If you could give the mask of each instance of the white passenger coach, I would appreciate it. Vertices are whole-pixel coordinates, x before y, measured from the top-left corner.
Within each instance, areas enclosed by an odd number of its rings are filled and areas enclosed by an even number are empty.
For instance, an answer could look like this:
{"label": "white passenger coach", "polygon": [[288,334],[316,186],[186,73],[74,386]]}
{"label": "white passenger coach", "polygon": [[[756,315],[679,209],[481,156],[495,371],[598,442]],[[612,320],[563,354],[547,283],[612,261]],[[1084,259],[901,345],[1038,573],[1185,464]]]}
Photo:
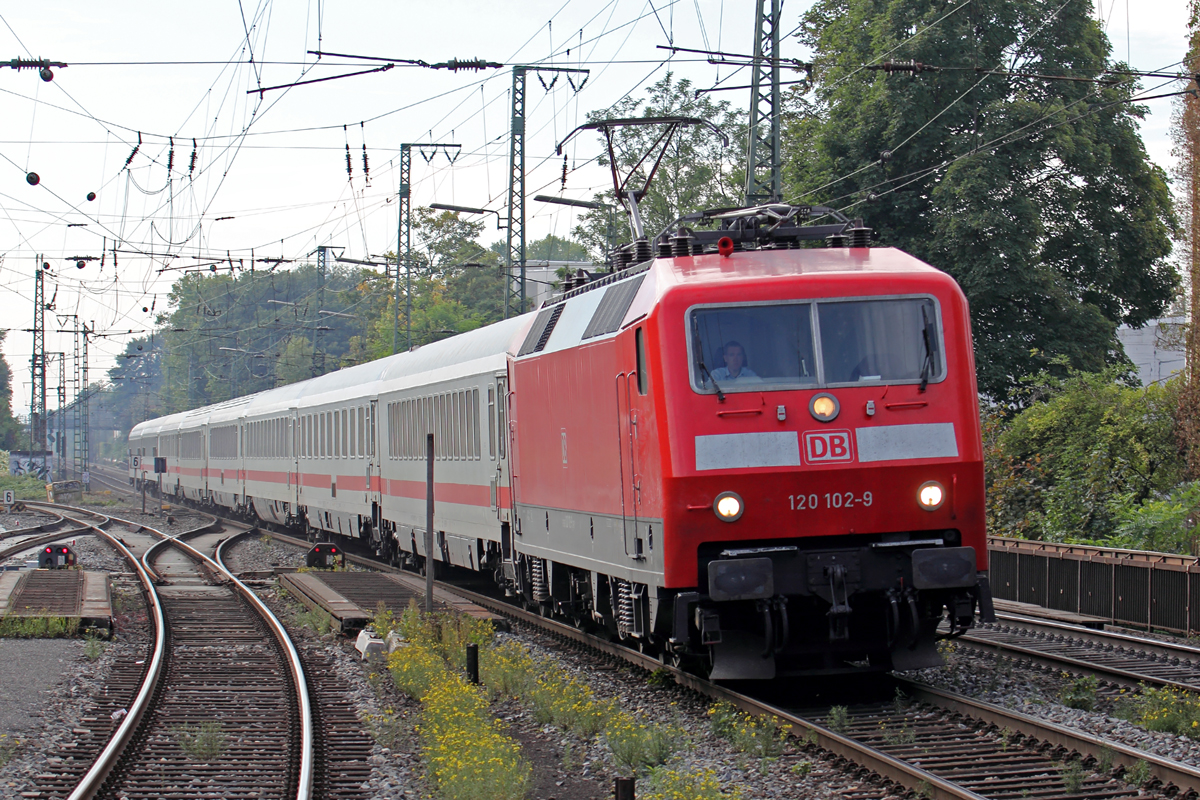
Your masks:
{"label": "white passenger coach", "polygon": [[[395,562],[406,551],[424,557],[426,477],[425,431],[434,430],[437,494],[435,523],[437,559],[476,570],[497,556],[509,527],[509,484],[505,459],[509,436],[505,410],[506,352],[531,321],[528,314],[404,353],[226,402],[141,423],[129,433],[131,485],[161,486],[163,496],[235,509],[265,521],[304,525],[314,539],[324,532],[371,541],[380,556]],[[154,457],[166,457],[167,472],[160,476],[153,473]]]}

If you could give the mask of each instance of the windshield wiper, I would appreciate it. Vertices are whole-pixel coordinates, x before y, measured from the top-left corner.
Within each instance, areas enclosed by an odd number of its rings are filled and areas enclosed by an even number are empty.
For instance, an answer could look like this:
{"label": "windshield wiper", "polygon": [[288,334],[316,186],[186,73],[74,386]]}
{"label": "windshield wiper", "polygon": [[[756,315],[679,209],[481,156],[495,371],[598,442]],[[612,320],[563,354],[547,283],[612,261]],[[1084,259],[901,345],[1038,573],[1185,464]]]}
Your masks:
{"label": "windshield wiper", "polygon": [[919,388],[919,392],[925,392],[929,381],[929,377],[933,366],[933,358],[930,327],[930,323],[927,314],[925,305],[921,304],[921,313],[923,321],[922,335],[924,346],[925,356],[920,375],[921,382]]}
{"label": "windshield wiper", "polygon": [[697,320],[693,316],[693,333],[696,349],[696,363],[699,368],[708,378],[713,384],[719,403],[725,403],[725,396],[704,361],[702,347],[699,332],[699,328]]}

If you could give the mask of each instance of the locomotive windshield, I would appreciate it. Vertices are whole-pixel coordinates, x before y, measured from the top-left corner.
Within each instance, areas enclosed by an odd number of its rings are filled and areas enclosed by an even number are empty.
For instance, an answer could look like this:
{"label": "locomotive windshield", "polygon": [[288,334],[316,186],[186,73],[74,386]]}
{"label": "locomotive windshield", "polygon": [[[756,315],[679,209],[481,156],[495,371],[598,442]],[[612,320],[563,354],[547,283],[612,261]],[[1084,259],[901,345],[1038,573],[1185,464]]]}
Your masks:
{"label": "locomotive windshield", "polygon": [[754,391],[836,385],[939,382],[944,374],[938,309],[933,299],[922,297],[856,299],[694,308],[689,320],[694,388],[703,393]]}

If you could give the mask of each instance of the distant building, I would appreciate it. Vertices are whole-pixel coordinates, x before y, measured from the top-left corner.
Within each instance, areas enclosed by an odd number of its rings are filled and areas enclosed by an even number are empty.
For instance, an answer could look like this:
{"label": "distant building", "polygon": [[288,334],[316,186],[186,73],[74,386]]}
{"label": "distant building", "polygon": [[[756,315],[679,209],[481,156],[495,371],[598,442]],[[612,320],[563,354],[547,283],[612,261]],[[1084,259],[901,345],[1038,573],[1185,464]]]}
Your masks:
{"label": "distant building", "polygon": [[1184,370],[1185,364],[1185,345],[1184,334],[1187,318],[1182,316],[1161,318],[1149,321],[1144,327],[1135,329],[1124,325],[1118,326],[1117,333],[1127,355],[1137,368],[1143,386],[1165,381]]}
{"label": "distant building", "polygon": [[598,265],[590,262],[531,260],[526,263],[526,293],[530,309],[538,309],[543,302],[560,291],[554,286],[560,279],[556,271],[561,268],[568,268],[573,274],[578,268],[590,273],[604,269],[603,265]]}

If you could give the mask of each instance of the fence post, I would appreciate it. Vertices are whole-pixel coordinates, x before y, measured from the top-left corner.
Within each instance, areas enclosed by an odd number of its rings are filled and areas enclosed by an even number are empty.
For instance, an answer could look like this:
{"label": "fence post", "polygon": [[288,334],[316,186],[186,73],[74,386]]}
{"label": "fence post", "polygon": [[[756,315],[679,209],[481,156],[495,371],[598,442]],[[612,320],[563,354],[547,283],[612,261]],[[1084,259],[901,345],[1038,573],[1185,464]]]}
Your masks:
{"label": "fence post", "polygon": [[632,777],[617,777],[614,781],[614,796],[615,800],[635,800],[635,779]]}

